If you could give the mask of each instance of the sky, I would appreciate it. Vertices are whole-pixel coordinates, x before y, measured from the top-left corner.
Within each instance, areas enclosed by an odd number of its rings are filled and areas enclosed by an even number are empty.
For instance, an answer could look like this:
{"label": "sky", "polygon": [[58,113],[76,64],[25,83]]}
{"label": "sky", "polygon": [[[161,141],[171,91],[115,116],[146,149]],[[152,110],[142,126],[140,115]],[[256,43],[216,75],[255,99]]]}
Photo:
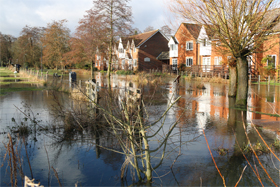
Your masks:
{"label": "sky", "polygon": [[[9,34],[16,37],[20,36],[20,33],[23,27],[27,25],[33,27],[45,27],[54,20],[58,20],[67,19],[68,21],[66,25],[71,31],[71,33],[75,32],[75,29],[78,25],[78,21],[86,14],[86,10],[92,9],[93,5],[92,0],[0,0],[0,32],[3,34]],[[168,16],[169,12],[163,0],[131,0],[129,4],[132,8],[134,22],[133,27],[137,27],[143,32],[144,29],[149,26],[153,26],[155,29],[159,29],[164,25],[169,24],[169,20]]]}

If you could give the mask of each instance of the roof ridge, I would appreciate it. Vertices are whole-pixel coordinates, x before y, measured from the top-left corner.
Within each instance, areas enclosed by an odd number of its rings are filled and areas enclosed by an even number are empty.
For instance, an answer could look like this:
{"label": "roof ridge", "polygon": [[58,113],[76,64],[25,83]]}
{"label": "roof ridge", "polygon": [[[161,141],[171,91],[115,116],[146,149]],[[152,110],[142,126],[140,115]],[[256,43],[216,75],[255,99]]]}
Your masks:
{"label": "roof ridge", "polygon": [[160,30],[158,29],[150,31],[149,31],[141,33],[140,33],[136,35],[128,36],[130,37],[137,36],[145,34],[152,32],[155,32]]}

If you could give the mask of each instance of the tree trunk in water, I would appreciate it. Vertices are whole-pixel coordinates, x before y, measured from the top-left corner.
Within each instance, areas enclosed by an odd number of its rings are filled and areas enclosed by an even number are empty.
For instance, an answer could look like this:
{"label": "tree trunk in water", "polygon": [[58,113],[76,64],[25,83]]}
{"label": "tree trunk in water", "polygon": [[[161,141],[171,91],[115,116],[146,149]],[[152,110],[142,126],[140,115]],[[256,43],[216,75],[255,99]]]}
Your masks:
{"label": "tree trunk in water", "polygon": [[236,112],[236,121],[234,131],[235,131],[236,139],[235,138],[234,155],[237,156],[242,156],[242,152],[239,147],[240,146],[241,148],[245,147],[243,146],[248,144],[248,143],[245,132],[247,130],[247,126],[246,122],[247,120],[246,111],[242,111],[238,110]]}
{"label": "tree trunk in water", "polygon": [[229,66],[230,71],[230,75],[229,88],[228,97],[236,97],[237,89],[237,71],[236,67],[233,67]]}
{"label": "tree trunk in water", "polygon": [[237,93],[236,102],[236,106],[244,108],[246,108],[247,104],[248,85],[248,64],[247,60],[245,56],[244,56],[237,58],[237,63],[238,81]]}

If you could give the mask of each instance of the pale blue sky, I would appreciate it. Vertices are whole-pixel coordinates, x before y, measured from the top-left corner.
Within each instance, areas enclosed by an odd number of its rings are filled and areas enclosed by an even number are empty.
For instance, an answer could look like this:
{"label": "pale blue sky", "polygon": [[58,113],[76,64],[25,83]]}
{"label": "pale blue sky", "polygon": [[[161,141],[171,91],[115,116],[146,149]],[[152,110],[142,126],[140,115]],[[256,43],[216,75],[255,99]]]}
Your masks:
{"label": "pale blue sky", "polygon": [[[56,20],[67,19],[68,21],[67,26],[71,31],[73,33],[78,24],[79,19],[81,19],[85,13],[85,11],[93,7],[92,0],[0,0],[0,31],[4,34],[10,34],[16,37],[18,37],[22,29],[25,25],[34,26],[41,26],[46,27],[48,22],[49,24],[52,20]],[[157,29],[164,25],[169,23],[169,20],[167,16],[168,12],[163,0],[133,0],[129,3],[132,7],[134,20],[134,24],[133,26],[138,28],[142,31],[148,26],[150,25]]]}

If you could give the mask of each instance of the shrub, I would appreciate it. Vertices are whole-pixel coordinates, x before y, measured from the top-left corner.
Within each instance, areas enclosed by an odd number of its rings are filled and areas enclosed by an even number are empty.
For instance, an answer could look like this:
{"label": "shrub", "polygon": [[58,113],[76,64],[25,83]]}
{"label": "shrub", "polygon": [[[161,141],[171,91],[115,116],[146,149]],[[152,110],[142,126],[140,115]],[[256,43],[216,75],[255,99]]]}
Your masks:
{"label": "shrub", "polygon": [[118,75],[132,75],[133,73],[133,71],[130,71],[120,70],[116,72]]}

